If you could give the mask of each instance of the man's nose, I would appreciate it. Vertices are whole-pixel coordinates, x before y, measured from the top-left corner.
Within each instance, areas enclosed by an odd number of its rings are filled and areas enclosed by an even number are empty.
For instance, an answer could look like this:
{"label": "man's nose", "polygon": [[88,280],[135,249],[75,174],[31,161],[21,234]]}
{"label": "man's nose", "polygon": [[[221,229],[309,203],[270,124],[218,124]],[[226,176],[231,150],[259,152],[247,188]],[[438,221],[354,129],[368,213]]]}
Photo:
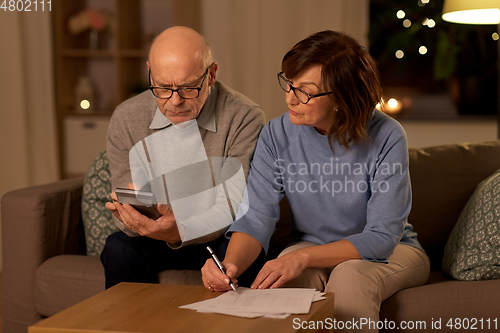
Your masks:
{"label": "man's nose", "polygon": [[179,95],[178,91],[175,91],[171,97],[170,99],[170,103],[175,106],[182,104],[184,101],[184,99]]}

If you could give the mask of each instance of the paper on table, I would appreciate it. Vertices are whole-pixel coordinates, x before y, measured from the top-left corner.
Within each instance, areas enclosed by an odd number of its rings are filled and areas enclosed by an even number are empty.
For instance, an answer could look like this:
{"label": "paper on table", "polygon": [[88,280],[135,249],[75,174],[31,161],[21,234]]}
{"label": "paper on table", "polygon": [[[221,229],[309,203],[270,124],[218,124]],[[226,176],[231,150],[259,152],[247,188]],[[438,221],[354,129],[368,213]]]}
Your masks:
{"label": "paper on table", "polygon": [[316,291],[312,302],[314,302],[326,299],[327,297],[323,296],[327,293],[323,292]]}
{"label": "paper on table", "polygon": [[263,316],[275,318],[285,318],[290,314],[308,313],[310,308],[311,302],[318,300],[324,299],[323,294],[312,289],[289,288],[269,289],[259,290],[239,287],[237,291],[230,291],[216,298],[186,305],[179,307],[207,313],[217,313],[243,317],[248,318],[254,318]]}
{"label": "paper on table", "polygon": [[235,316],[243,317],[248,318],[255,318],[263,316],[263,313],[240,312],[234,311],[230,313],[227,311],[219,311],[218,308],[219,304],[221,301],[221,296],[215,298],[198,302],[185,305],[179,307],[182,308],[189,309],[204,313],[214,313],[227,314]]}
{"label": "paper on table", "polygon": [[241,311],[246,312],[275,313],[288,313],[301,314],[308,313],[310,308],[311,303],[314,297],[315,289],[284,288],[276,289],[241,289],[234,292],[229,292],[219,296],[224,299],[219,305],[219,310]]}

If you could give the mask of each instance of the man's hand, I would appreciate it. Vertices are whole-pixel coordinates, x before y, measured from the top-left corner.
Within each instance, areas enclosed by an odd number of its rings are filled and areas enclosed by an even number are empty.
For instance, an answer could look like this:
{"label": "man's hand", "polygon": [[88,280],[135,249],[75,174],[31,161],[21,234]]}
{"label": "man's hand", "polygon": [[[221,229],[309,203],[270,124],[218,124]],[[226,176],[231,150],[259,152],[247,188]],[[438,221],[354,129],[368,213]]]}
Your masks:
{"label": "man's hand", "polygon": [[167,205],[158,204],[158,211],[163,215],[156,220],[151,219],[143,215],[128,204],[122,205],[118,203],[114,203],[115,206],[122,219],[121,220],[128,228],[142,236],[150,237],[151,238],[165,241],[169,243],[177,243],[181,241],[181,238],[173,212]]}
{"label": "man's hand", "polygon": [[113,201],[114,202],[106,202],[105,207],[117,218],[123,223],[122,218],[118,212],[115,204],[119,204],[116,195],[117,194],[113,191],[110,195]]}
{"label": "man's hand", "polygon": [[[129,204],[125,204],[123,205],[118,202],[115,192],[111,192],[111,197],[114,201],[106,203],[106,208],[111,211],[113,215],[119,219],[126,227],[142,236],[165,241],[169,243],[176,243],[181,242],[182,238],[180,232],[184,235],[184,229],[180,225],[180,231],[177,225],[173,211],[166,205],[159,203],[157,207],[162,216],[156,220],[151,219],[141,214]],[[134,184],[129,184],[128,189],[134,189]]]}
{"label": "man's hand", "polygon": [[[115,192],[113,191],[110,195],[113,202],[106,202],[105,206],[115,217],[123,223],[125,223],[124,222],[116,207],[118,207],[115,205],[119,205],[119,201],[118,200]],[[129,189],[137,190],[139,188],[133,183],[129,183],[127,187]]]}
{"label": "man's hand", "polygon": [[257,289],[264,289],[268,288],[272,289],[277,288],[289,281],[297,277],[307,268],[306,261],[306,257],[301,254],[300,250],[296,250],[275,259],[267,262],[260,271],[250,288]]}
{"label": "man's hand", "polygon": [[226,271],[226,274],[223,274],[211,258],[206,261],[205,265],[201,268],[202,275],[202,279],[204,286],[208,289],[212,291],[227,291],[232,289],[229,285],[229,278],[237,287],[237,279],[233,277],[235,276],[238,270],[237,266],[231,263],[222,263]]}

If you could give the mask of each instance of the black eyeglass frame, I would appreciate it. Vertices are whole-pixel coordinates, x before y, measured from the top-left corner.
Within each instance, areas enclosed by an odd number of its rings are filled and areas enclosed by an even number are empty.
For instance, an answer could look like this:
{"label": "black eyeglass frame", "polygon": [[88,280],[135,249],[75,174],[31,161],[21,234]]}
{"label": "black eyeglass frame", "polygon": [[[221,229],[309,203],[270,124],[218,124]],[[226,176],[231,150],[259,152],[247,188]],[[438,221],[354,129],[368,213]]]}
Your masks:
{"label": "black eyeglass frame", "polygon": [[[200,85],[199,87],[184,87],[175,89],[164,87],[160,87],[152,86],[151,81],[151,71],[149,68],[149,89],[156,98],[164,99],[168,99],[172,97],[175,92],[183,99],[194,99],[198,98],[201,90],[208,74],[209,69],[212,67],[212,64],[206,69],[203,80]],[[197,94],[196,97],[184,97],[178,92],[185,90],[197,90]],[[161,97],[157,96],[154,92],[154,88],[155,89],[167,90],[171,92],[171,95],[168,97]]]}
{"label": "black eyeglass frame", "polygon": [[[298,101],[303,104],[307,104],[312,98],[324,96],[329,95],[333,93],[333,91],[320,93],[312,95],[309,94],[303,90],[299,88],[293,86],[288,79],[284,76],[283,77],[284,72],[282,71],[277,74],[277,75],[279,86],[287,93],[291,91],[293,91],[294,94]],[[306,102],[302,102],[297,95],[295,91],[297,90],[304,94],[308,98]],[[288,91],[281,86],[280,81],[280,77],[286,82],[289,88]]]}

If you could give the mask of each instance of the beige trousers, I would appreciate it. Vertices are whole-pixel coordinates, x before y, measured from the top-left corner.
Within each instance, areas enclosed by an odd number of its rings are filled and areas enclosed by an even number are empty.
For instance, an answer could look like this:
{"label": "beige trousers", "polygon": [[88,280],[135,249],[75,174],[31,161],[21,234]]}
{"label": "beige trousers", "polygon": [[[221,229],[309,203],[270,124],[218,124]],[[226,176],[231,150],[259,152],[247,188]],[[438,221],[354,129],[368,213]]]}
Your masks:
{"label": "beige trousers", "polygon": [[[348,332],[378,332],[376,325],[379,319],[380,306],[383,301],[398,291],[407,288],[425,284],[428,278],[430,270],[430,263],[426,254],[419,250],[408,245],[398,244],[392,256],[388,257],[388,264],[361,260],[352,260],[346,261],[334,267],[326,268],[307,268],[296,278],[286,283],[283,287],[315,288],[320,291],[333,292],[335,299],[334,320],[344,322],[336,327],[347,326],[351,328],[353,322],[372,322],[372,325],[363,325],[360,329],[338,330]],[[298,249],[317,244],[306,242],[299,242],[285,249],[280,256]]]}

